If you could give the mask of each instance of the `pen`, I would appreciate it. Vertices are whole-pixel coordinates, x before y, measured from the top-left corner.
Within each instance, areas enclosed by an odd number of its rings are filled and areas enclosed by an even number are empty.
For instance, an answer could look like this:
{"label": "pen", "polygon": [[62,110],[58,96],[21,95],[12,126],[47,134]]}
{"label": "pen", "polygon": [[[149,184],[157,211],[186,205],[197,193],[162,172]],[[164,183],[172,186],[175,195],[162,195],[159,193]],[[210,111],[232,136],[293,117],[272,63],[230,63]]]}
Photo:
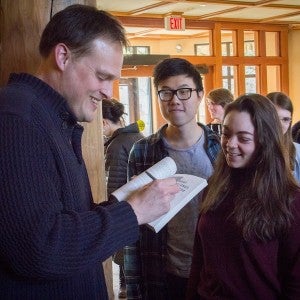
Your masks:
{"label": "pen", "polygon": [[153,180],[157,180],[156,179],[152,174],[147,171],[144,172]]}

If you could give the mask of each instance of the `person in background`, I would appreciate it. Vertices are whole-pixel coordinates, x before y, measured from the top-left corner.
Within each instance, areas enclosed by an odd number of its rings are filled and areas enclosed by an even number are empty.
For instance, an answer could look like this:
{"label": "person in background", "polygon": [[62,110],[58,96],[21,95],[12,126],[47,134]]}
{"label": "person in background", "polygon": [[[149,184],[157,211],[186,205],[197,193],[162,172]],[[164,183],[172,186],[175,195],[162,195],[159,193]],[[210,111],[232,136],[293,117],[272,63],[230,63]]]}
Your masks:
{"label": "person in background", "polygon": [[[127,182],[127,169],[129,153],[134,142],[144,137],[140,130],[137,122],[125,126],[125,122],[123,117],[125,113],[124,110],[124,105],[120,102],[114,99],[102,99],[102,106],[103,128],[103,134],[106,136],[107,140],[104,145],[105,147],[105,168],[107,180],[107,186],[108,198],[111,193],[123,185]],[[115,263],[119,265],[119,277],[120,283],[119,298],[126,298],[126,288],[124,272],[124,261],[123,250],[119,250],[114,254],[113,259]],[[139,122],[143,122],[140,119]]]}
{"label": "person in background", "polygon": [[201,210],[196,233],[190,279],[186,300],[207,299],[255,299],[259,300],[294,299],[300,299],[300,191],[290,169],[289,157],[287,156],[280,122],[274,106],[266,97],[256,94],[245,94],[226,106],[225,111],[221,141],[222,151],[217,160],[214,174],[210,179]]}
{"label": "person in background", "polygon": [[[213,171],[214,162],[220,147],[218,136],[203,124],[197,123],[196,118],[199,106],[203,96],[203,89],[201,77],[197,69],[189,61],[179,58],[172,58],[161,61],[154,69],[154,85],[157,92],[160,110],[163,117],[167,123],[155,133],[135,143],[131,151],[129,158],[128,172],[129,178],[140,173],[167,156],[173,158],[177,166],[177,173],[185,173],[199,176],[206,179],[210,177]],[[161,300],[168,300],[184,299],[190,268],[194,235],[200,207],[201,193],[196,196],[175,216],[169,222],[162,230],[156,233],[146,226],[140,226],[140,239],[135,245],[125,246],[125,271],[128,299]]]}
{"label": "person in background", "polygon": [[300,183],[300,144],[293,142],[291,126],[293,114],[293,105],[291,99],[285,94],[281,92],[272,92],[265,95],[274,104],[280,120],[284,136],[284,140],[290,159],[291,168],[298,183]]}
{"label": "person in background", "polygon": [[[0,299],[108,299],[102,262],[124,246],[137,240],[139,232],[139,225],[150,222],[168,211],[170,206],[170,201],[179,190],[174,179],[156,180],[131,195],[128,200],[112,204],[105,202],[100,205],[93,202],[91,189],[81,149],[81,140],[83,129],[79,122],[92,122],[103,99],[112,97],[113,81],[120,76],[123,60],[123,48],[127,43],[124,29],[118,21],[108,13],[90,6],[80,5],[72,5],[54,15],[46,26],[42,33],[39,48],[41,56],[41,63],[35,75],[25,73],[11,74],[7,85],[0,90],[0,209],[1,231],[0,254]],[[105,200],[106,191],[100,191],[98,200]]]}
{"label": "person in background", "polygon": [[292,127],[292,135],[293,141],[299,144],[300,142],[300,121],[296,122]]}
{"label": "person in background", "polygon": [[233,101],[234,100],[234,96],[233,95],[228,89],[224,88],[216,88],[218,89],[211,90],[206,96],[206,104],[210,114],[212,120],[207,126],[219,135],[221,134],[221,131],[225,105]]}

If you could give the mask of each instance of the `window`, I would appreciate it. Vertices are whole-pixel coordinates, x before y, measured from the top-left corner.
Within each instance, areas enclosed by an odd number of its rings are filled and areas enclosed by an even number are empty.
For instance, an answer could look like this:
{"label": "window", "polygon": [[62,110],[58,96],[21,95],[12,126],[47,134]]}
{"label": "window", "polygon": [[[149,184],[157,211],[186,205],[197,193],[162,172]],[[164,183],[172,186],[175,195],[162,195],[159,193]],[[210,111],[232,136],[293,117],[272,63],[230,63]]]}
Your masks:
{"label": "window", "polygon": [[232,42],[222,42],[221,44],[222,56],[233,56],[233,46]]}
{"label": "window", "polygon": [[209,43],[205,43],[203,44],[195,44],[194,47],[194,51],[196,56],[210,56],[211,54],[210,46]]}
{"label": "window", "polygon": [[141,55],[146,54],[150,54],[150,46],[129,46],[124,49],[123,53],[128,55],[129,54],[139,54]]}
{"label": "window", "polygon": [[247,56],[255,56],[255,44],[253,40],[246,40],[248,41],[244,41],[244,55]]}
{"label": "window", "polygon": [[124,119],[127,125],[134,122],[138,120],[142,120],[145,124],[145,128],[143,134],[146,136],[153,132],[152,111],[152,103],[151,82],[150,78],[146,77],[139,77],[137,78],[124,78],[120,79],[119,86],[119,91],[120,101],[124,104],[127,115]]}
{"label": "window", "polygon": [[212,47],[212,43],[211,38],[212,34],[211,30],[200,30],[199,34],[197,37],[197,42],[198,43],[194,44],[194,54],[197,56],[212,56],[213,54]]}
{"label": "window", "polygon": [[222,86],[227,89],[230,90],[233,95],[235,95],[236,89],[236,75],[237,73],[236,66],[222,66]]}
{"label": "window", "polygon": [[244,31],[244,55],[247,56],[256,56],[258,55],[256,47],[258,39],[258,32],[256,31]]}
{"label": "window", "polygon": [[268,65],[267,68],[267,92],[280,91],[281,91],[281,69],[279,65]]}
{"label": "window", "polygon": [[236,56],[236,32],[231,30],[221,30],[221,38],[222,56]]}
{"label": "window", "polygon": [[279,38],[279,32],[265,32],[266,46],[266,56],[278,56],[280,55],[279,46],[280,41]]}
{"label": "window", "polygon": [[248,93],[257,93],[257,91],[259,91],[258,81],[259,67],[257,66],[245,66],[245,92]]}

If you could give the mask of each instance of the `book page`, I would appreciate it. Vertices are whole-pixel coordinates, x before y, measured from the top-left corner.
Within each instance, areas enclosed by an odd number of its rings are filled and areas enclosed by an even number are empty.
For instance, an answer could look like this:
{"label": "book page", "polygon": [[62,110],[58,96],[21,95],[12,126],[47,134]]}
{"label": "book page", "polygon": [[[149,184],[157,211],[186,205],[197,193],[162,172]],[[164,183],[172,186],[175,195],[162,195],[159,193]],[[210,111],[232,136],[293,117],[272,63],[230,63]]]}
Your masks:
{"label": "book page", "polygon": [[[120,201],[126,200],[132,192],[140,188],[154,180],[145,172],[142,173],[135,177],[124,185],[112,193],[116,198]],[[155,178],[158,179],[163,179],[171,176],[175,174],[177,169],[176,163],[173,159],[169,157],[165,157],[165,158],[158,162],[154,165],[147,169],[147,172]]]}
{"label": "book page", "polygon": [[147,225],[151,228],[156,232],[160,231],[163,226],[172,218],[190,201],[203,189],[207,186],[207,181],[203,178],[197,176],[186,174],[177,174],[173,175],[176,180],[179,186],[180,190],[175,196],[172,200],[170,204],[170,210],[159,218],[152,222]]}

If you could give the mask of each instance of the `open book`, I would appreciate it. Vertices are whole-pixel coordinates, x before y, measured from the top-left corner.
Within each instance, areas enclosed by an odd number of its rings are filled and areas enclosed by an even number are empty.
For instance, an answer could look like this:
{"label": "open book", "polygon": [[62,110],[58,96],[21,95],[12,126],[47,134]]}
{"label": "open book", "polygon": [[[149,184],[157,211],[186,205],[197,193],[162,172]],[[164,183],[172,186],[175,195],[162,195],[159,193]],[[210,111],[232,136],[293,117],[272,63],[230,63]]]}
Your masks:
{"label": "open book", "polygon": [[112,193],[119,201],[126,200],[132,192],[153,181],[153,178],[159,179],[163,179],[171,176],[175,178],[180,188],[180,190],[171,201],[170,206],[170,210],[165,214],[147,225],[156,232],[159,232],[169,221],[175,215],[207,185],[207,181],[203,178],[187,174],[175,174],[177,169],[175,161],[171,157],[166,157],[145,171],[140,174]]}

